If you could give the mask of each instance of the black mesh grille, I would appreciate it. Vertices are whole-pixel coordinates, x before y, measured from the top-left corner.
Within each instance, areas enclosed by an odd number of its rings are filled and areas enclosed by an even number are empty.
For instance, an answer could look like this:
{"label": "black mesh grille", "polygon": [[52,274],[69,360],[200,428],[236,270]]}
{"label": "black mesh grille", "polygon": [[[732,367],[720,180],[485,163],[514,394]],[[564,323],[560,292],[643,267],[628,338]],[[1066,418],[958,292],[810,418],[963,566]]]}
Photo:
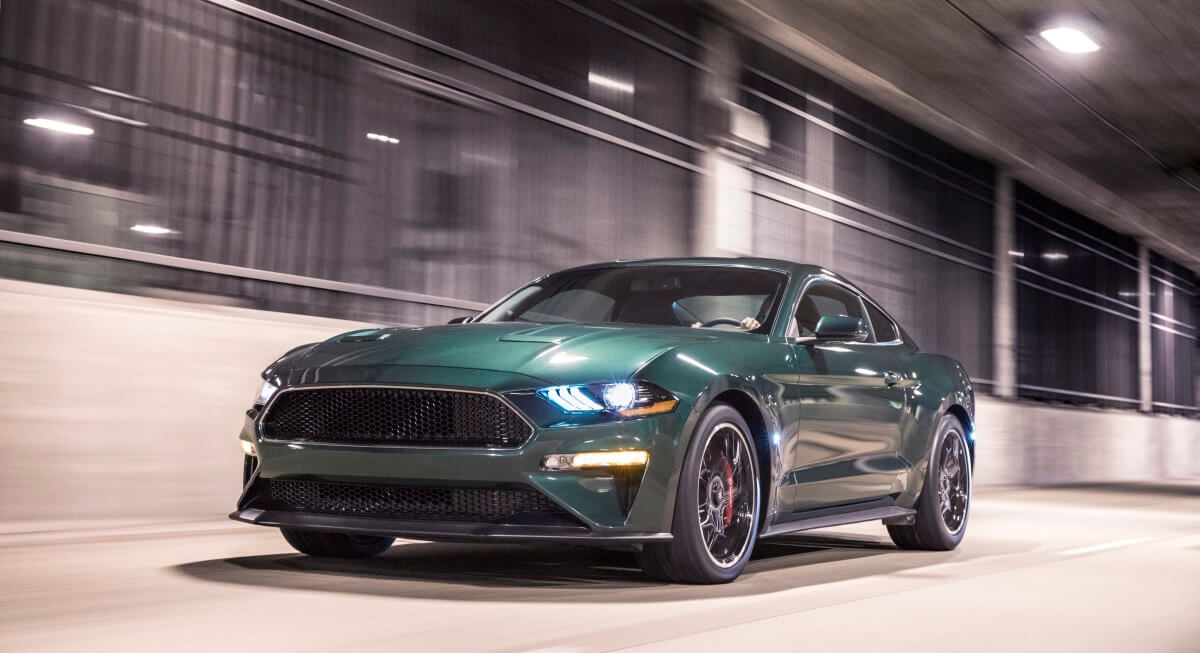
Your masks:
{"label": "black mesh grille", "polygon": [[521,445],[532,433],[531,427],[500,399],[486,394],[450,391],[400,388],[349,387],[304,389],[284,392],[277,397],[263,423],[264,436],[271,439],[354,444],[381,444],[423,446],[512,448]]}
{"label": "black mesh grille", "polygon": [[264,479],[263,495],[275,506],[294,511],[421,521],[509,522],[538,517],[569,517],[569,513],[540,493],[529,489],[445,488],[355,484],[309,481]]}

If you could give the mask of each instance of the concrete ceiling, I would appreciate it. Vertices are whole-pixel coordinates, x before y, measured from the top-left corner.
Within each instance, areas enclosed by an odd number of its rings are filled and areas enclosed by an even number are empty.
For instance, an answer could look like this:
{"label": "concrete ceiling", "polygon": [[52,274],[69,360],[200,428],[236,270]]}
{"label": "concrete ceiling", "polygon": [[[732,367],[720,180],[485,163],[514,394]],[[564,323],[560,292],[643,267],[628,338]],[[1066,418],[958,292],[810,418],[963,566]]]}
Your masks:
{"label": "concrete ceiling", "polygon": [[[1200,272],[1200,4],[1195,0],[1003,0],[723,0],[717,4],[738,23],[789,50],[801,60],[874,101],[958,145],[1007,165],[1020,180],[1117,230],[1143,239],[1149,246]],[[1035,37],[1036,27],[1059,16],[1083,21],[1102,50],[1073,56],[1046,47]]]}

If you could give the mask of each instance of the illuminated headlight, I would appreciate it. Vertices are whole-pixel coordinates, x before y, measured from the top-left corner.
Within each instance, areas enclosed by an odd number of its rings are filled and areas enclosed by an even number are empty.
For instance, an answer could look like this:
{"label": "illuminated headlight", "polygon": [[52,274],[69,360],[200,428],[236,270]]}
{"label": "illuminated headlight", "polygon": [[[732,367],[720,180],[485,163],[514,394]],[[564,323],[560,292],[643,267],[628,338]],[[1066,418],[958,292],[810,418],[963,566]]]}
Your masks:
{"label": "illuminated headlight", "polygon": [[278,391],[278,387],[269,381],[264,381],[259,389],[255,399],[255,406],[263,406],[267,404],[274,394]]}
{"label": "illuminated headlight", "polygon": [[250,456],[256,457],[258,455],[256,447],[254,443],[246,440],[240,440],[241,446],[243,451],[245,455]]}
{"label": "illuminated headlight", "polygon": [[564,412],[575,414],[590,414],[611,413],[626,417],[638,417],[666,413],[674,410],[678,403],[676,398],[660,388],[646,382],[616,382],[618,383],[555,386],[538,390],[540,396]]}
{"label": "illuminated headlight", "polygon": [[575,470],[591,468],[599,468],[645,466],[648,461],[648,451],[612,451],[610,452],[587,452],[572,454],[555,454],[544,457],[542,467],[548,470]]}

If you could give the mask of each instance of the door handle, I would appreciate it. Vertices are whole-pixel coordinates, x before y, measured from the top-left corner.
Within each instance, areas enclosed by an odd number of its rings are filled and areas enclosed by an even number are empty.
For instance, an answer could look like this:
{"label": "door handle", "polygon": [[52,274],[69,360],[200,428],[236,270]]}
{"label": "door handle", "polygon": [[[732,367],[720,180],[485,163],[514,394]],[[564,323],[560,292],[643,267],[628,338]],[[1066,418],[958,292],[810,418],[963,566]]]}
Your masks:
{"label": "door handle", "polygon": [[883,375],[883,381],[887,387],[893,387],[899,384],[904,379],[899,373],[892,371],[885,371]]}

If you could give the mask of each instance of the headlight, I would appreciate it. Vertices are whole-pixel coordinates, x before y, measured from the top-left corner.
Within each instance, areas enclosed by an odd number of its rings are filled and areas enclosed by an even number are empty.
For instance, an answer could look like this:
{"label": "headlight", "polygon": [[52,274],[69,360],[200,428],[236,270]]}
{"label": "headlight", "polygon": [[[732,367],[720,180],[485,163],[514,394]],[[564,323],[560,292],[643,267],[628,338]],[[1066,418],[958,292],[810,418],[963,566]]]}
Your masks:
{"label": "headlight", "polygon": [[679,402],[675,397],[658,387],[646,382],[616,382],[618,383],[555,386],[538,390],[540,396],[564,412],[574,414],[597,414],[607,412],[627,417],[636,417],[660,414],[673,411]]}
{"label": "headlight", "polygon": [[260,387],[255,398],[255,406],[263,406],[267,404],[275,393],[278,391],[278,387],[269,381],[264,381]]}

